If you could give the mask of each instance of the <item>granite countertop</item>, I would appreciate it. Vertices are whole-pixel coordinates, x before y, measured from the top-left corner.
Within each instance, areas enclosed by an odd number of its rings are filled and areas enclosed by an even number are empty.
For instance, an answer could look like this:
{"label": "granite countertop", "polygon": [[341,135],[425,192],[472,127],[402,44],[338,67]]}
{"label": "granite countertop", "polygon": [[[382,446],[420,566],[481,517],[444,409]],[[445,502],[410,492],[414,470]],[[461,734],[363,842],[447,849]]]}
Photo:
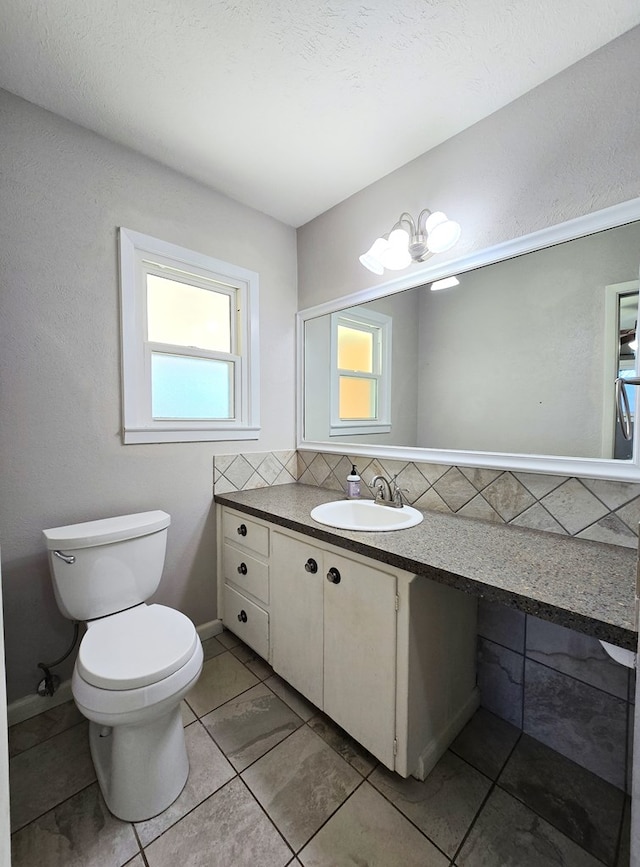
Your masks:
{"label": "granite countertop", "polygon": [[637,646],[635,613],[636,551],[628,548],[425,510],[423,522],[415,527],[393,532],[357,532],[340,530],[320,524],[310,518],[310,510],[321,503],[345,498],[335,491],[297,483],[234,493],[214,495],[216,502],[309,536],[493,601],[509,606],[634,651]]}

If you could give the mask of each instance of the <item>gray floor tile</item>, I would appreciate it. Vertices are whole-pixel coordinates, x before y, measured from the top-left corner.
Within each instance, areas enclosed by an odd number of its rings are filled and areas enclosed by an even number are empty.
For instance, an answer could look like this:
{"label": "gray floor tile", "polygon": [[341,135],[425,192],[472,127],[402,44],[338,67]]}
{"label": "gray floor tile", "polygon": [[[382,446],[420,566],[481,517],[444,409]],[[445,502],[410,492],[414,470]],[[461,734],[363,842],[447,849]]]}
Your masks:
{"label": "gray floor tile", "polygon": [[526,659],[526,681],[523,729],[530,735],[597,774],[620,788],[624,788],[626,779],[626,745],[627,707],[625,701],[531,660]]}
{"label": "gray floor tile", "polygon": [[525,734],[520,740],[499,779],[499,784],[583,848],[609,865],[614,865],[625,797],[622,791],[540,743]]}
{"label": "gray floor tile", "polygon": [[185,700],[184,699],[181,703],[182,722],[185,727],[194,722],[197,718]]}
{"label": "gray floor tile", "polygon": [[600,862],[507,793],[496,787],[492,793],[476,821],[455,862],[460,867],[601,867]]}
{"label": "gray floor tile", "polygon": [[231,649],[231,652],[253,673],[262,681],[273,674],[273,670],[267,662],[244,643],[241,643]]}
{"label": "gray floor tile", "polygon": [[446,867],[450,861],[365,781],[362,785],[321,829],[299,855],[300,860],[304,867],[335,867],[345,865],[362,865],[368,867]]}
{"label": "gray floor tile", "polygon": [[258,679],[240,662],[230,653],[226,652],[207,661],[203,666],[202,673],[196,685],[186,697],[187,701],[197,715],[201,717],[230,699],[235,697],[258,683]]}
{"label": "gray floor tile", "polygon": [[229,649],[214,636],[208,639],[202,641],[203,652],[205,661],[224,652]]}
{"label": "gray floor tile", "polygon": [[495,780],[502,769],[511,751],[515,745],[521,733],[520,729],[500,718],[483,708],[479,708],[472,718],[452,744],[450,749],[486,775]]}
{"label": "gray floor tile", "polygon": [[132,825],[115,818],[108,812],[96,782],[16,833],[12,839],[12,867],[97,867],[120,867],[130,860],[139,850]]}
{"label": "gray floor tile", "polygon": [[216,640],[222,644],[225,648],[229,649],[241,643],[239,638],[233,633],[226,629],[224,629],[223,632],[215,636]]}
{"label": "gray floor tile", "polygon": [[222,749],[237,771],[242,771],[303,724],[302,720],[264,684],[259,684],[202,718],[202,722]]}
{"label": "gray floor tile", "polygon": [[76,725],[82,721],[83,717],[73,701],[69,701],[10,727],[8,731],[9,756],[12,757],[34,746],[51,737]]}
{"label": "gray floor tile", "polygon": [[381,766],[374,771],[368,781],[373,785],[442,850],[449,856],[453,857],[474,819],[491,786],[489,779],[451,752],[446,752],[423,782],[410,777],[405,779]]}
{"label": "gray floor tile", "polygon": [[243,773],[242,777],[280,831],[295,851],[299,850],[356,787],[362,780],[361,776],[342,759],[318,736],[305,726],[297,731],[255,763]]}
{"label": "gray floor tile", "polygon": [[128,861],[124,867],[146,867],[145,863],[143,859],[142,855],[137,855],[130,861]]}
{"label": "gray floor tile", "polygon": [[240,779],[236,778],[209,798],[146,848],[145,853],[149,867],[176,867],[181,864],[193,867],[210,867],[215,864],[244,867],[283,867],[291,861],[292,853]]}
{"label": "gray floor tile", "polygon": [[88,722],[83,722],[10,759],[10,794],[12,831],[20,828],[87,786],[96,779],[95,772],[89,751]]}
{"label": "gray floor tile", "polygon": [[318,713],[318,709],[313,705],[285,681],[277,675],[273,675],[265,681],[266,685],[294,711],[299,717],[305,721],[309,720]]}
{"label": "gray floor tile", "polygon": [[197,722],[185,728],[185,736],[190,768],[188,780],[180,796],[161,814],[147,821],[136,823],[136,829],[143,847],[148,844],[235,776],[235,771],[209,736],[201,723]]}
{"label": "gray floor tile", "polygon": [[340,756],[366,778],[377,764],[377,760],[366,750],[324,714],[316,714],[308,723],[311,729],[330,745]]}

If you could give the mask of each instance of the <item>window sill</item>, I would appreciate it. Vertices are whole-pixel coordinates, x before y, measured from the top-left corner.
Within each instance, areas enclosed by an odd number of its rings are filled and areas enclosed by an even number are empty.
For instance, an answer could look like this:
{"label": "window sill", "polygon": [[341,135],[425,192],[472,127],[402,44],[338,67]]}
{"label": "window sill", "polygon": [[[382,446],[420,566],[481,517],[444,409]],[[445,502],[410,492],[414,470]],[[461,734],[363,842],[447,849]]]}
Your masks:
{"label": "window sill", "polygon": [[199,442],[257,440],[259,437],[260,427],[254,427],[219,429],[210,429],[182,428],[171,426],[166,427],[142,428],[128,428],[123,431],[123,444],[175,443],[180,442]]}

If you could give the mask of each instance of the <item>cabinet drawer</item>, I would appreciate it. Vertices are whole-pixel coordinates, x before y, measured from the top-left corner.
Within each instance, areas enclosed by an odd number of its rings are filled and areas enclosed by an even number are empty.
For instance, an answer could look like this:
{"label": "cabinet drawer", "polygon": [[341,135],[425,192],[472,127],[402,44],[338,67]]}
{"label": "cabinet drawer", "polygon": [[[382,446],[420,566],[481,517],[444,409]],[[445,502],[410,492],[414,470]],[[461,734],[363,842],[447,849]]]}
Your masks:
{"label": "cabinet drawer", "polygon": [[223,533],[224,537],[265,557],[269,556],[269,528],[255,522],[243,515],[223,509]]}
{"label": "cabinet drawer", "polygon": [[226,584],[224,590],[224,621],[226,626],[243,641],[265,659],[269,658],[269,617],[268,613]]}
{"label": "cabinet drawer", "polygon": [[266,604],[269,604],[269,566],[265,563],[225,542],[223,549],[223,569],[225,581],[231,582]]}

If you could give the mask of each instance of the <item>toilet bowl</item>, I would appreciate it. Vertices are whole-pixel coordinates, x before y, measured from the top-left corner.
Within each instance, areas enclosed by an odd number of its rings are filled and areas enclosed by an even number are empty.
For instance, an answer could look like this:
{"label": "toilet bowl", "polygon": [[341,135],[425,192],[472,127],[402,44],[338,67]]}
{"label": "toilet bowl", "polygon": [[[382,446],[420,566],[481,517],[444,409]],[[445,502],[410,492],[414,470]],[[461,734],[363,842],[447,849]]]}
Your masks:
{"label": "toilet bowl", "polygon": [[157,587],[162,569],[169,516],[162,512],[151,512],[45,530],[56,596],[64,615],[87,622],[87,631],[81,642],[72,678],[72,693],[79,710],[89,721],[90,748],[98,782],[107,806],[114,815],[126,821],[143,821],[163,811],[178,797],[188,778],[189,768],[179,702],[196,683],[203,665],[202,645],[192,622],[183,613],[159,604],[147,604],[145,600]]}

